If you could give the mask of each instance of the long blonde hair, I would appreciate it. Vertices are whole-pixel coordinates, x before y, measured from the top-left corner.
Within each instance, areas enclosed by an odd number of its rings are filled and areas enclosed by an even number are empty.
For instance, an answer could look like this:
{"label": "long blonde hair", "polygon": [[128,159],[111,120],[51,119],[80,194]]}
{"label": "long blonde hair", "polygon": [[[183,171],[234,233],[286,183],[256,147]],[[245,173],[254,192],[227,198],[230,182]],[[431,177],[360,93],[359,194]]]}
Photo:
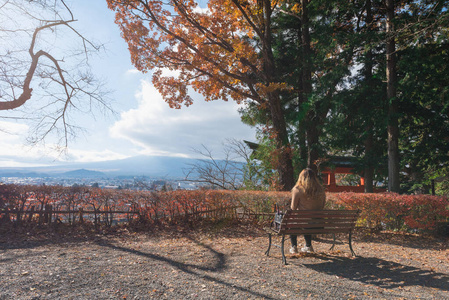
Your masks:
{"label": "long blonde hair", "polygon": [[294,188],[302,189],[305,193],[306,194],[310,196],[314,196],[324,191],[324,189],[320,182],[319,182],[318,178],[313,170],[309,168],[305,168],[300,174],[298,178],[298,180]]}

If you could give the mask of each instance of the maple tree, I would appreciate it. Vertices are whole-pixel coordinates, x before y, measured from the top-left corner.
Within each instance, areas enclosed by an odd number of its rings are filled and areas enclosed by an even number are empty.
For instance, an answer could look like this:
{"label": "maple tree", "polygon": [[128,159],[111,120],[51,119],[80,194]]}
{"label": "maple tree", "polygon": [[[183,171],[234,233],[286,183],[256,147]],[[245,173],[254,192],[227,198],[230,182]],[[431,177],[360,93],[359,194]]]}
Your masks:
{"label": "maple tree", "polygon": [[293,167],[284,114],[281,103],[280,92],[289,89],[288,85],[277,78],[273,53],[272,18],[278,2],[266,0],[260,1],[217,0],[208,1],[208,9],[202,9],[193,1],[176,0],[167,2],[138,0],[134,1],[124,1],[108,0],[108,7],[116,12],[116,21],[122,32],[122,36],[128,44],[132,62],[142,72],[153,70],[152,77],[153,83],[171,107],[180,109],[183,104],[189,106],[194,102],[189,93],[189,87],[204,96],[206,101],[233,99],[239,103],[246,101],[257,103],[258,107],[264,108],[269,112],[272,137],[276,142],[280,183],[282,189],[290,189],[293,185]]}

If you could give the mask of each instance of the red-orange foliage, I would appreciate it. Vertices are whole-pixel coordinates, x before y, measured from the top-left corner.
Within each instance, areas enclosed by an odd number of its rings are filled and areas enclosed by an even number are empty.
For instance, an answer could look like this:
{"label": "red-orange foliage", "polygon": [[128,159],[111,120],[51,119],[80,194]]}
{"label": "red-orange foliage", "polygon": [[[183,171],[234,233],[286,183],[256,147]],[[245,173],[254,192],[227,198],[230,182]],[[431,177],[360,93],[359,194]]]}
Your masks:
{"label": "red-orange foliage", "polygon": [[[224,190],[206,190],[159,192],[120,190],[104,190],[96,188],[65,188],[48,186],[44,189],[34,186],[0,185],[0,212],[6,208],[20,210],[24,213],[37,204],[42,206],[42,200],[60,210],[77,210],[81,208],[85,210],[105,210],[137,211],[140,220],[147,222],[161,222],[194,221],[200,218],[236,217],[233,213],[237,207],[253,214],[272,213],[275,205],[284,210],[290,207],[291,192],[234,191]],[[399,230],[434,230],[439,222],[447,222],[449,217],[449,201],[447,197],[424,195],[399,195],[394,193],[374,194],[348,193],[327,193],[328,199],[326,207],[330,209],[361,209],[361,215],[358,225],[373,228]],[[104,216],[109,224],[113,221]]]}
{"label": "red-orange foliage", "polygon": [[449,217],[449,201],[447,197],[424,195],[401,195],[394,193],[371,194],[351,193],[339,193],[334,195],[336,204],[348,209],[358,209],[362,210],[360,223],[372,228],[374,227],[400,230],[409,229],[414,229],[435,230],[438,223],[447,221]]}
{"label": "red-orange foliage", "polygon": [[[263,102],[269,86],[258,85],[258,81],[249,76],[262,76],[263,62],[258,54],[259,51],[251,39],[262,24],[258,16],[256,1],[251,1],[243,8],[228,0],[209,0],[207,9],[200,9],[196,1],[173,1],[168,4],[161,1],[126,1],[108,0],[108,7],[116,12],[116,21],[122,32],[122,36],[128,43],[132,61],[136,68],[144,72],[154,69],[158,70],[153,74],[153,82],[171,107],[180,108],[181,104],[190,105],[193,101],[186,91],[189,85],[206,97],[206,101],[221,99],[240,101],[248,98]],[[162,68],[179,71],[175,76],[161,73]]]}

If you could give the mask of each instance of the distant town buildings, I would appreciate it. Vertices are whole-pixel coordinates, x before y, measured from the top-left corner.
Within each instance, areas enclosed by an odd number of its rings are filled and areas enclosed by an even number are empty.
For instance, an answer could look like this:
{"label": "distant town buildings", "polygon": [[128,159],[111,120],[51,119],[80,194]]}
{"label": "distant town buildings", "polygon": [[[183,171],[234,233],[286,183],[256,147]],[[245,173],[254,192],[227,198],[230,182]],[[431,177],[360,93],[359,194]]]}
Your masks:
{"label": "distant town buildings", "polygon": [[73,178],[51,177],[0,177],[0,182],[7,184],[28,185],[37,185],[60,186],[68,187],[71,186],[80,186],[95,187],[107,189],[118,189],[141,190],[165,191],[176,190],[194,190],[206,187],[202,183],[188,182],[182,180],[152,179],[144,177],[128,177],[106,178]]}

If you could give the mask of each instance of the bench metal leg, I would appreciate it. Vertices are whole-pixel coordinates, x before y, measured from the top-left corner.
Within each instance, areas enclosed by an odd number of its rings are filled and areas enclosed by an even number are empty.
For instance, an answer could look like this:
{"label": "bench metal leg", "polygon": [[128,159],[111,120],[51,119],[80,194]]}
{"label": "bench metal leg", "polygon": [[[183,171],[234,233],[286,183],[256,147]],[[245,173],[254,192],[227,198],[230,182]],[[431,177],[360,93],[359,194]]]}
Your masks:
{"label": "bench metal leg", "polygon": [[335,245],[336,239],[334,232],[333,234],[333,244],[329,250],[329,251],[333,250]]}
{"label": "bench metal leg", "polygon": [[[356,256],[356,255],[352,247],[352,233],[349,233],[349,246],[351,253],[352,256]],[[333,244],[329,250],[330,251],[334,249],[335,243],[336,241],[335,234],[333,234]]]}
{"label": "bench metal leg", "polygon": [[353,251],[352,244],[352,232],[350,232],[349,235],[349,245],[351,252],[352,256],[356,256],[355,252]]}
{"label": "bench metal leg", "polygon": [[269,256],[270,249],[271,249],[272,240],[271,233],[268,233],[269,243],[268,248],[265,253],[265,255]]}
{"label": "bench metal leg", "polygon": [[282,261],[284,265],[287,265],[286,258],[284,253],[284,249],[285,235],[282,235],[281,248],[282,257]]}

